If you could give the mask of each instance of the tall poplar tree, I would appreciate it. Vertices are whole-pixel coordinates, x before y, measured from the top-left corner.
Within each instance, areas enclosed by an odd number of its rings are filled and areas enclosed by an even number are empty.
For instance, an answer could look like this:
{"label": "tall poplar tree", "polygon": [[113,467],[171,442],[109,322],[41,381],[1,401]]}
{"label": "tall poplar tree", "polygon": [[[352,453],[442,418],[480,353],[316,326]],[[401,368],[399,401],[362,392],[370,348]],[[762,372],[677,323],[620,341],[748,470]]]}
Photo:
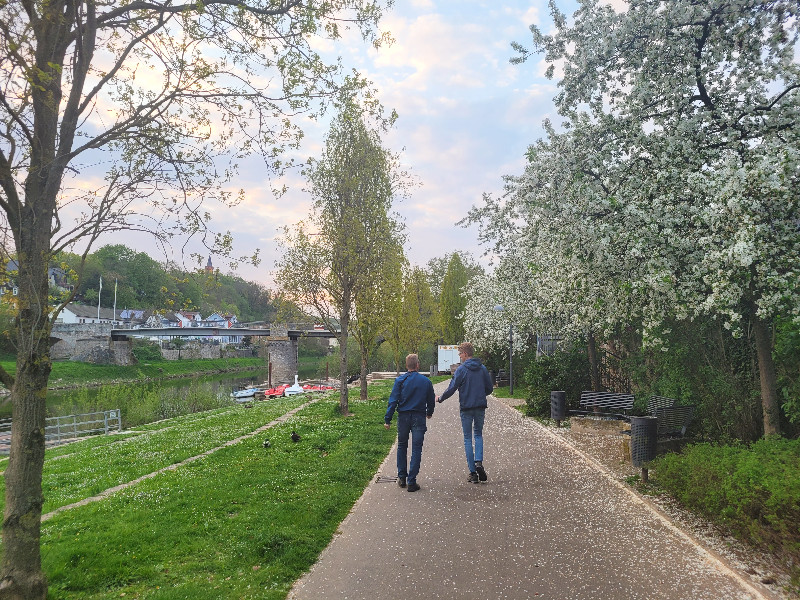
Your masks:
{"label": "tall poplar tree", "polygon": [[458,253],[452,253],[441,287],[440,308],[440,315],[442,331],[442,341],[446,344],[456,344],[464,341],[464,311],[467,301],[467,286],[469,282],[469,276],[465,266]]}
{"label": "tall poplar tree", "polygon": [[354,297],[354,319],[352,329],[352,334],[358,344],[360,353],[360,400],[367,400],[367,376],[369,355],[387,336],[396,290],[402,287],[403,267],[405,260],[402,245],[403,238],[398,235],[394,245],[389,239],[378,255],[373,256],[375,262],[367,274],[368,278],[365,284]]}
{"label": "tall poplar tree", "polygon": [[439,327],[438,311],[424,270],[419,267],[412,267],[405,277],[402,307],[402,327],[400,331],[402,345],[412,353],[419,354],[424,347],[433,344],[437,338]]}
{"label": "tall poplar tree", "polygon": [[349,414],[347,379],[347,342],[352,318],[359,299],[367,296],[378,272],[398,250],[401,226],[390,212],[394,196],[406,190],[407,178],[397,167],[396,157],[383,147],[378,130],[368,125],[362,107],[353,99],[344,97],[328,134],[322,156],[312,164],[308,174],[314,205],[308,221],[286,229],[283,240],[284,252],[276,267],[285,295],[301,305],[312,308],[330,329],[336,331],[340,347],[340,412]]}

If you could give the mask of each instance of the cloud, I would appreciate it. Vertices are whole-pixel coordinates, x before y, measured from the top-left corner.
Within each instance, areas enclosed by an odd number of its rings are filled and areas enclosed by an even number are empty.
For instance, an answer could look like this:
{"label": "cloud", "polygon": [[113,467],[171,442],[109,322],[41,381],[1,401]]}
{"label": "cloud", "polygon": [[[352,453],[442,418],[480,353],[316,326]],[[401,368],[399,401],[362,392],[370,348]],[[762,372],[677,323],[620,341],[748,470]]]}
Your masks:
{"label": "cloud", "polygon": [[[476,227],[463,228],[455,225],[475,205],[480,205],[484,193],[503,194],[503,176],[522,173],[526,148],[542,135],[541,122],[554,111],[551,99],[557,91],[556,83],[542,78],[543,67],[532,60],[521,66],[511,65],[511,42],[529,43],[531,23],[546,29],[550,20],[545,0],[511,0],[501,3],[478,0],[415,0],[396,4],[381,25],[396,39],[392,45],[375,50],[365,44],[356,31],[345,32],[340,41],[315,41],[313,46],[330,60],[340,55],[346,70],[354,68],[376,84],[382,104],[401,115],[394,129],[383,138],[386,145],[395,151],[403,149],[402,160],[422,185],[395,207],[407,223],[409,240],[407,252],[412,264],[423,265],[432,258],[460,249],[480,256]],[[245,200],[233,209],[214,208],[214,229],[233,232],[236,253],[243,254],[261,248],[263,263],[258,269],[240,266],[240,276],[272,285],[273,264],[277,257],[276,238],[281,227],[289,226],[306,217],[312,202],[297,171],[270,180],[262,159],[253,157],[242,161],[239,175],[231,184],[231,190],[245,189]],[[320,155],[329,120],[313,122],[301,117],[306,133],[301,148],[289,154],[298,160]],[[278,200],[271,193],[271,186],[285,184],[291,189]],[[148,247],[138,241],[136,248]]]}

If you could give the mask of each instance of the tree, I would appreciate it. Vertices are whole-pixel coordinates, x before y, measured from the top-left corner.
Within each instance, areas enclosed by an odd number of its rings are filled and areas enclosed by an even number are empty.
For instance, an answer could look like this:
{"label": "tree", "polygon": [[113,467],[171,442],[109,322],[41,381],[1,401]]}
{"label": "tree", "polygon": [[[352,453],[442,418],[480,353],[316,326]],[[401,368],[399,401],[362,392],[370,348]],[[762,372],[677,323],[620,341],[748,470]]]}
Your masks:
{"label": "tree", "polygon": [[419,267],[413,267],[405,274],[402,304],[402,326],[400,332],[400,337],[403,346],[413,353],[419,354],[422,348],[428,345],[432,345],[438,337],[439,323],[437,309],[424,270]]}
{"label": "tree", "polygon": [[440,301],[440,314],[442,329],[442,338],[444,343],[449,344],[460,343],[464,341],[464,318],[463,314],[467,299],[467,292],[466,288],[469,282],[469,276],[467,270],[458,253],[452,253],[446,273],[442,281]]}
{"label": "tree", "polygon": [[358,299],[367,297],[374,278],[389,261],[399,246],[401,224],[390,212],[394,196],[405,188],[407,179],[397,168],[396,158],[382,146],[378,131],[367,125],[365,110],[352,98],[343,98],[338,113],[329,130],[322,156],[312,164],[308,176],[315,205],[308,223],[302,222],[292,229],[286,228],[283,243],[286,250],[277,264],[278,276],[286,295],[301,305],[313,308],[331,331],[336,331],[340,349],[340,411],[345,415],[349,414],[347,379],[347,345],[351,318]]}
{"label": "tree", "polygon": [[380,249],[380,254],[373,255],[374,263],[367,274],[368,280],[354,296],[354,321],[351,331],[358,344],[361,358],[360,399],[367,400],[367,372],[370,353],[383,342],[393,305],[395,291],[402,283],[403,266],[405,259],[402,246],[404,239],[398,230],[394,244],[388,243]]}
{"label": "tree", "polygon": [[429,284],[432,293],[436,302],[440,302],[442,290],[443,282],[448,270],[449,265],[453,257],[457,255],[467,274],[467,279],[469,280],[484,273],[484,269],[475,259],[470,252],[456,251],[455,252],[446,254],[440,257],[435,257],[429,260],[426,265]]}
{"label": "tree", "polygon": [[405,326],[403,308],[405,274],[409,268],[407,262],[402,262],[400,276],[396,278],[392,278],[385,282],[383,290],[383,296],[386,303],[386,312],[383,333],[390,348],[395,370],[399,374],[403,360],[402,351]]}
{"label": "tree", "polygon": [[[724,319],[727,327],[741,335],[750,327],[760,372],[765,435],[780,433],[779,412],[769,331],[777,316],[795,316],[800,300],[800,279],[794,266],[800,258],[800,238],[797,234],[800,151],[800,65],[795,60],[800,32],[797,2],[777,0],[693,2],[689,0],[652,1],[631,0],[623,13],[594,0],[583,0],[572,24],[550,3],[557,32],[546,36],[533,26],[534,50],[545,52],[550,77],[558,63],[564,72],[556,105],[567,121],[567,135],[551,136],[547,146],[564,166],[571,160],[558,144],[566,139],[577,148],[581,160],[558,171],[569,193],[557,202],[547,202],[547,193],[522,182],[518,197],[543,218],[547,212],[560,216],[560,232],[550,228],[569,259],[558,276],[588,288],[612,275],[610,290],[622,293],[629,323],[639,316],[651,342],[658,343],[658,330],[671,315],[680,320],[705,314]],[[599,291],[600,316],[608,318],[615,310],[609,294]],[[531,165],[538,177],[543,171],[539,152],[534,148]],[[568,238],[581,223],[586,234],[571,242]],[[521,62],[530,52],[517,43]]]}
{"label": "tree", "polygon": [[[380,43],[374,32],[382,8],[369,0],[253,2],[208,1],[195,4],[169,3],[23,2],[16,0],[0,3],[0,113],[3,127],[0,136],[0,203],[4,225],[19,260],[19,309],[16,377],[0,369],[0,381],[10,389],[13,417],[11,455],[5,472],[6,496],[0,588],[3,597],[45,598],[47,586],[40,559],[41,472],[44,455],[45,392],[50,371],[50,327],[64,304],[51,311],[48,302],[47,270],[53,256],[77,243],[88,251],[100,235],[124,229],[151,231],[163,245],[171,235],[194,234],[222,253],[230,252],[231,236],[209,231],[204,203],[216,200],[234,206],[238,195],[226,189],[239,157],[259,152],[275,172],[282,170],[284,149],[296,146],[300,132],[292,115],[315,113],[319,100],[340,88],[340,64],[327,65],[313,49],[315,36],[336,38],[348,22],[358,27],[366,39]],[[96,173],[98,163],[105,166],[105,183],[89,190],[73,187]]]}

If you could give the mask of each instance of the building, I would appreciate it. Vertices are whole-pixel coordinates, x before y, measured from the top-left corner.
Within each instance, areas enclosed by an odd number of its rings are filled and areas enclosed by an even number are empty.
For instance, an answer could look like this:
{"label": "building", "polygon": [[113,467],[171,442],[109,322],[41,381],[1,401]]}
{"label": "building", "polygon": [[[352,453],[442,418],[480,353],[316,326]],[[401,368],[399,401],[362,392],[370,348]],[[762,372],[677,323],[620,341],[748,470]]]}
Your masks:
{"label": "building", "polygon": [[[17,261],[12,259],[6,262],[4,276],[0,282],[0,295],[9,294],[16,297],[20,291],[16,283],[16,276],[19,269],[19,265]],[[48,268],[48,276],[49,286],[61,292],[72,290],[74,286],[69,282],[69,278],[65,271],[59,267],[51,267]]]}
{"label": "building", "polygon": [[108,323],[122,323],[120,313],[124,312],[119,310],[115,313],[113,309],[101,307],[98,313],[98,307],[94,306],[89,306],[70,303],[61,311],[56,322],[64,324]]}

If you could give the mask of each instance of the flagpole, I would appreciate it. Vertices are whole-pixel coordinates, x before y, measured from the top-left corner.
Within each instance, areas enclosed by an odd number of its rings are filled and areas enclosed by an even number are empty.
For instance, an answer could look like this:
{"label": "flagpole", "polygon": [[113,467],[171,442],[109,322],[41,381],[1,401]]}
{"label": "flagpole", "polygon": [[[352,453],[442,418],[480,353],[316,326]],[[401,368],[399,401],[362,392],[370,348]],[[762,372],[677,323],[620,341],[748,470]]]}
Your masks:
{"label": "flagpole", "polygon": [[115,286],[114,299],[113,308],[112,325],[116,325],[116,313],[117,291],[117,279],[115,279]]}
{"label": "flagpole", "polygon": [[99,323],[100,321],[100,304],[102,288],[102,276],[100,276],[99,281],[98,302],[97,313],[97,317]]}

